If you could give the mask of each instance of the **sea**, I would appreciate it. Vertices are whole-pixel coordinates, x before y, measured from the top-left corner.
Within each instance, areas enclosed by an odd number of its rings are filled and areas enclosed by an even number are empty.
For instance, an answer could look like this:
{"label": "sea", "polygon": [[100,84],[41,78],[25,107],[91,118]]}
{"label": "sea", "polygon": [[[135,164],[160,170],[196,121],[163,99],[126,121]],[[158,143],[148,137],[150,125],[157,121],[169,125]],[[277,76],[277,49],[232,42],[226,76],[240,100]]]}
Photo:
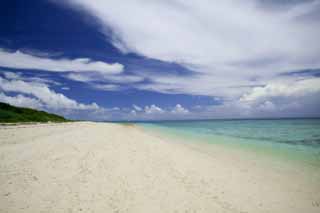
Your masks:
{"label": "sea", "polygon": [[171,121],[141,122],[136,124],[148,131],[153,132],[169,138],[176,139],[189,143],[206,144],[213,144],[236,149],[248,151],[264,157],[270,157],[274,159],[279,159],[301,164],[320,170],[320,119],[249,119],[243,120],[238,119],[234,120],[215,120]]}

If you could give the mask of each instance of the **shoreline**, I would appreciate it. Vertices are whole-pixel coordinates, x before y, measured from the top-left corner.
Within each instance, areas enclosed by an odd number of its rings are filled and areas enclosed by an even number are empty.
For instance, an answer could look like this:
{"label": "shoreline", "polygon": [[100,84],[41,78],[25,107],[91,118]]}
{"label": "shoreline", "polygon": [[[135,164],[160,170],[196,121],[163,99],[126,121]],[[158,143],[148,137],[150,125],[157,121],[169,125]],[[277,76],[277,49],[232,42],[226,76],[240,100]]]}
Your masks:
{"label": "shoreline", "polygon": [[[173,141],[181,143],[200,150],[201,151],[206,151],[211,148],[220,148],[227,149],[230,151],[241,152],[246,155],[255,155],[266,160],[278,160],[284,163],[295,164],[299,164],[299,166],[305,166],[310,167],[311,170],[320,168],[320,158],[315,159],[315,154],[318,154],[320,150],[315,150],[310,147],[298,147],[294,145],[283,143],[278,143],[267,141],[254,141],[254,140],[222,135],[218,135],[190,134],[186,131],[178,130],[173,130],[167,127],[151,126],[138,125],[137,128],[141,128],[142,131],[145,131],[166,141]],[[309,151],[313,152],[311,157]],[[320,169],[319,174],[320,176]]]}
{"label": "shoreline", "polygon": [[[281,168],[274,168],[267,164],[260,163],[258,158],[245,156],[241,151],[224,149],[212,145],[209,151],[205,145],[202,151],[191,147],[186,143],[176,143],[167,138],[162,138],[139,127],[113,123],[76,122],[50,125],[27,125],[22,128],[15,126],[8,128],[0,127],[0,212],[123,212],[258,212],[318,212],[320,208],[320,185],[313,181],[308,182],[308,177],[304,174],[297,173]],[[207,149],[208,153],[202,152]]]}

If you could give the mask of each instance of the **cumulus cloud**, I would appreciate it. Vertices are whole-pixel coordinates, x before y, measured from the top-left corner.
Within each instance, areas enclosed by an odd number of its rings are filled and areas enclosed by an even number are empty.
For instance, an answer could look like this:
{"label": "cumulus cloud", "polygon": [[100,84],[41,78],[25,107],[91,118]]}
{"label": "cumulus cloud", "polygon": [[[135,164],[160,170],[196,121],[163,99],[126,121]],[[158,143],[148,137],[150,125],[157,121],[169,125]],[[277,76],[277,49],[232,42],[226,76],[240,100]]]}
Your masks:
{"label": "cumulus cloud", "polygon": [[124,69],[123,65],[118,63],[110,64],[100,61],[94,61],[88,58],[84,58],[70,59],[65,58],[55,59],[46,57],[42,57],[26,53],[19,51],[14,52],[10,52],[0,49],[0,66],[3,67],[17,69],[43,70],[47,71],[60,72],[71,72],[69,71],[78,72],[97,72],[103,74],[110,74],[121,73]]}
{"label": "cumulus cloud", "polygon": [[190,111],[179,104],[176,104],[176,106],[167,108],[163,108],[158,106],[154,104],[150,104],[152,105],[147,105],[143,107],[140,107],[136,105],[132,105],[132,109],[122,110],[122,119],[127,120],[155,120],[153,119],[160,120],[166,120],[179,119],[188,118]]}
{"label": "cumulus cloud", "polygon": [[131,113],[123,114],[122,118],[130,120],[140,119],[144,120],[161,119],[167,120],[174,119],[189,119],[226,118],[246,118],[291,117],[320,117],[320,112],[317,106],[320,106],[320,79],[316,78],[297,79],[293,78],[286,78],[279,81],[270,83],[264,86],[253,87],[246,93],[237,99],[227,100],[215,105],[197,106],[188,109],[179,104],[171,108],[162,108],[154,104],[142,108],[133,106]]}
{"label": "cumulus cloud", "polygon": [[189,113],[189,110],[183,107],[179,104],[177,104],[172,110],[171,112],[174,114],[185,114]]}
{"label": "cumulus cloud", "polygon": [[252,117],[250,118],[273,117],[316,117],[320,116],[319,106],[320,106],[320,78],[310,78],[297,80],[293,78],[283,79],[280,81],[270,83],[264,86],[253,87],[253,88],[238,99],[234,100],[226,101],[219,105],[209,106],[201,106],[190,113],[199,117],[205,118],[209,117],[214,118],[245,118]]}
{"label": "cumulus cloud", "polygon": [[36,109],[40,109],[43,108],[43,104],[38,99],[27,97],[23,95],[20,94],[16,96],[8,96],[2,92],[0,92],[0,102],[2,102],[10,104],[15,106],[32,108]]}
{"label": "cumulus cloud", "polygon": [[146,114],[160,114],[164,113],[164,110],[161,108],[153,104],[149,106],[145,106],[144,111]]}
{"label": "cumulus cloud", "polygon": [[264,101],[280,97],[283,98],[288,98],[292,97],[299,98],[312,94],[320,93],[320,78],[309,78],[311,79],[306,79],[295,81],[289,80],[285,82],[274,82],[262,87],[257,87],[253,88],[250,92],[246,94],[241,97],[240,101],[247,102],[253,102]]}
{"label": "cumulus cloud", "polygon": [[286,79],[285,81],[277,82],[273,82],[266,85],[262,87],[255,87],[249,92],[243,95],[237,104],[246,105],[250,108],[252,112],[260,116],[266,113],[272,113],[276,116],[304,116],[302,115],[311,116],[320,116],[320,111],[317,109],[320,105],[320,78],[309,78],[300,80],[290,79]]}
{"label": "cumulus cloud", "polygon": [[[14,103],[14,99],[16,99],[16,104],[18,100],[23,101],[23,100],[30,104],[30,107],[38,106],[38,107],[42,106],[49,109],[56,110],[66,109],[73,110],[95,110],[100,107],[95,103],[89,104],[83,104],[71,99],[60,93],[57,93],[49,88],[46,84],[34,82],[28,82],[20,80],[8,80],[0,77],[0,91],[7,92],[11,92],[28,95],[34,98],[31,100],[36,100],[42,105],[35,105],[36,101],[27,100],[24,96],[19,96],[5,99]],[[3,95],[3,100],[5,98]]]}
{"label": "cumulus cloud", "polygon": [[[94,103],[90,104],[86,104],[80,103],[52,90],[48,84],[44,83],[46,79],[33,81],[34,77],[24,77],[21,73],[5,72],[1,72],[4,77],[0,77],[0,101],[8,103],[17,106],[28,107],[38,109],[42,109],[76,119],[105,120],[141,120],[164,119],[182,118],[181,116],[188,114],[189,110],[185,108],[180,104],[177,104],[173,107],[164,109],[154,104],[148,105],[143,107],[133,104],[131,108],[121,108],[117,107],[109,108],[101,107]],[[117,85],[107,84],[99,84],[99,90],[113,90],[118,89]],[[63,90],[71,88],[66,87],[62,87]],[[93,86],[97,86],[97,84],[93,84]]]}

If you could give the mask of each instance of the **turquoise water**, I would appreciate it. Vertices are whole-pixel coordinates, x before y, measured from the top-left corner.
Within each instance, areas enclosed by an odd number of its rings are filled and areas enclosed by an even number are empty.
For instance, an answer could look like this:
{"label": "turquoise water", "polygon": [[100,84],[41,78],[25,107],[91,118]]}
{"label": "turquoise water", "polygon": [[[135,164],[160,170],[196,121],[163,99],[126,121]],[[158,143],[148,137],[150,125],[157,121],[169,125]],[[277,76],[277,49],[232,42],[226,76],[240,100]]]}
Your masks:
{"label": "turquoise water", "polygon": [[274,120],[219,120],[197,121],[176,121],[160,122],[138,123],[144,128],[164,134],[199,143],[203,142],[231,146],[253,151],[259,154],[269,156],[275,156],[280,158],[294,160],[316,166],[320,166],[320,119],[278,119]]}

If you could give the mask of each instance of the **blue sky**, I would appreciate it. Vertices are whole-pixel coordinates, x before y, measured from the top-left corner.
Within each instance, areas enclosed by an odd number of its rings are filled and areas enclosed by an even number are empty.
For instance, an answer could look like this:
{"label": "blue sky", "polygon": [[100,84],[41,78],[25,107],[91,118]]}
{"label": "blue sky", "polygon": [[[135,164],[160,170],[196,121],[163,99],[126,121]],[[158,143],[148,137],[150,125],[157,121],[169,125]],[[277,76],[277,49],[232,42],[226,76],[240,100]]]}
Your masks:
{"label": "blue sky", "polygon": [[187,119],[273,117],[312,117],[319,116],[320,94],[320,45],[318,41],[320,36],[320,5],[319,1],[265,1],[261,0],[237,1],[186,1],[178,0],[166,1],[154,0],[150,1],[138,0],[127,1],[69,0],[38,0],[32,1],[12,0],[2,2],[0,24],[0,101],[15,105],[42,109],[76,119],[104,120]]}

